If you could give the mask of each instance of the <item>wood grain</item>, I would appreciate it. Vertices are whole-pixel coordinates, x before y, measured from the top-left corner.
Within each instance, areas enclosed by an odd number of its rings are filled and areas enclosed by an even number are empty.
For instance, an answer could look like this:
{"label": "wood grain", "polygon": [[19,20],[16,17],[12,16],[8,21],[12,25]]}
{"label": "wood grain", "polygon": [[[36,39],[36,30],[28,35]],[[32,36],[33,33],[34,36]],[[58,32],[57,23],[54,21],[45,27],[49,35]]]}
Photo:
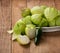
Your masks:
{"label": "wood grain", "polygon": [[57,7],[55,8],[60,9],[60,0],[0,0],[0,53],[60,53],[60,32],[45,33],[43,33],[41,41],[42,42],[38,45],[40,46],[35,46],[34,41],[32,40],[30,45],[26,46],[21,46],[18,42],[14,41],[11,41],[11,37],[12,38],[10,34],[7,33],[7,30],[10,30],[12,27],[13,29],[13,27],[17,20],[20,20],[18,19],[22,18],[21,13],[21,9],[28,7],[28,8],[32,8],[34,6],[41,5],[45,5],[53,7]]}
{"label": "wood grain", "polygon": [[[22,18],[21,14],[21,10],[22,8],[26,8],[26,0],[17,0],[19,1],[15,0],[12,0],[12,28],[18,19],[19,20],[21,18]],[[12,53],[27,53],[29,52],[25,52],[24,48],[17,42],[12,42]]]}
{"label": "wood grain", "polygon": [[55,7],[55,3],[54,0],[38,0],[40,1],[39,4],[40,5],[45,5],[53,7]]}
{"label": "wood grain", "polygon": [[27,0],[27,7],[29,8],[33,8],[31,7],[35,6],[39,5],[39,0]]}
{"label": "wood grain", "polygon": [[12,18],[13,22],[12,20],[12,25],[13,27],[17,20],[18,20],[23,17],[21,15],[21,10],[24,8],[26,8],[26,4],[27,6],[26,1],[27,0],[17,0],[19,1],[15,0],[12,0]]}
{"label": "wood grain", "polygon": [[55,0],[55,5],[58,10],[60,10],[60,0]]}
{"label": "wood grain", "polygon": [[11,29],[11,0],[0,0],[0,53],[11,53],[11,43],[12,45],[11,40],[11,34],[9,37],[9,33],[8,35],[7,30]]}

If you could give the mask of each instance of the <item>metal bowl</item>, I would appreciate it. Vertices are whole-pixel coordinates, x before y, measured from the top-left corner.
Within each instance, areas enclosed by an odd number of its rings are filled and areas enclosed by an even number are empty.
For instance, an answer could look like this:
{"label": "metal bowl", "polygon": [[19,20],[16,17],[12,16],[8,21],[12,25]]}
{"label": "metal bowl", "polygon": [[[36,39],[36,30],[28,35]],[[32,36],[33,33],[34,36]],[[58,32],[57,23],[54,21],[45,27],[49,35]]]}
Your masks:
{"label": "metal bowl", "polygon": [[[60,26],[55,26],[53,27],[42,27],[42,31],[45,32],[51,32],[60,31]],[[37,28],[39,28],[38,26]]]}

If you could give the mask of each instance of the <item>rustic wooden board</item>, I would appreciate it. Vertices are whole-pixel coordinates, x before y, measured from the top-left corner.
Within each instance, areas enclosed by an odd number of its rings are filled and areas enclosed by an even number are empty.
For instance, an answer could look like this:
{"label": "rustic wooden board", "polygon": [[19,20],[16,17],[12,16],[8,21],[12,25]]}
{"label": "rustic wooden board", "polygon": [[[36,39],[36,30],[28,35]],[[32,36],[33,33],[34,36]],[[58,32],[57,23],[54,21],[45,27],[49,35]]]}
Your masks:
{"label": "rustic wooden board", "polygon": [[42,39],[43,38],[41,41],[42,41],[39,46],[35,46],[33,41],[31,41],[31,44],[27,46],[23,46],[19,45],[16,41],[11,41],[11,35],[7,33],[7,30],[11,29],[11,27],[12,29],[17,20],[20,20],[18,19],[22,18],[21,13],[21,9],[24,8],[29,7],[27,8],[32,8],[33,6],[40,5],[45,5],[49,6],[53,7],[51,6],[58,8],[56,9],[60,9],[60,0],[0,0],[0,53],[60,53],[60,32],[50,33],[43,33]]}
{"label": "rustic wooden board", "polygon": [[[26,8],[26,3],[27,5],[26,0],[20,0],[16,1],[18,0],[13,0],[12,3],[12,28],[14,26],[15,22],[21,18],[21,10],[22,8]],[[21,46],[16,42],[12,42],[12,53],[24,53],[24,48]],[[27,51],[26,53],[28,53]]]}
{"label": "rustic wooden board", "polygon": [[11,47],[12,49],[11,44],[12,44],[11,41],[11,34],[10,36],[7,32],[7,30],[11,29],[11,0],[0,0],[0,53],[11,53]]}

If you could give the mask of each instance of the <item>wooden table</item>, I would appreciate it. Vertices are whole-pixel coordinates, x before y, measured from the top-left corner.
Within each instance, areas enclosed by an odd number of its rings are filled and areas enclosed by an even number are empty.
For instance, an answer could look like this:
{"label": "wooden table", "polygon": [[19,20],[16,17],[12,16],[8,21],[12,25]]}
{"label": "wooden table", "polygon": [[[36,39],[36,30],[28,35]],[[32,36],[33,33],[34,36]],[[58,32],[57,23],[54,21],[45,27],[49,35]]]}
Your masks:
{"label": "wooden table", "polygon": [[12,28],[17,20],[21,18],[21,9],[24,8],[28,7],[31,8],[34,6],[39,5],[45,5],[53,7],[51,6],[53,6],[57,8],[58,9],[60,9],[60,0],[0,0],[0,53],[60,53],[60,32],[48,33],[43,33],[43,39],[39,46],[35,46],[33,40],[30,45],[24,47],[20,45],[16,42],[14,42],[10,39],[12,38],[10,34],[7,33],[7,30],[13,29]]}

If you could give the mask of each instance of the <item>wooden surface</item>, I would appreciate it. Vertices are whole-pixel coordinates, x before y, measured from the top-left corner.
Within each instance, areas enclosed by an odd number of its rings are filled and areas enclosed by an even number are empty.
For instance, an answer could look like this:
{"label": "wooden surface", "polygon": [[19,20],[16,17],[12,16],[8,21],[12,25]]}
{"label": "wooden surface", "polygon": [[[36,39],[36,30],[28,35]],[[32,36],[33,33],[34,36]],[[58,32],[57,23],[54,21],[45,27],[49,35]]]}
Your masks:
{"label": "wooden surface", "polygon": [[57,8],[58,9],[60,9],[60,0],[0,0],[0,53],[60,53],[60,32],[50,33],[43,33],[42,39],[43,38],[39,46],[35,46],[33,40],[30,45],[26,46],[24,46],[24,47],[20,45],[16,42],[13,42],[11,39],[11,35],[7,33],[7,30],[12,29],[16,21],[21,18],[21,9],[24,8],[28,7],[31,8],[34,6],[38,5],[42,5],[53,6]]}

